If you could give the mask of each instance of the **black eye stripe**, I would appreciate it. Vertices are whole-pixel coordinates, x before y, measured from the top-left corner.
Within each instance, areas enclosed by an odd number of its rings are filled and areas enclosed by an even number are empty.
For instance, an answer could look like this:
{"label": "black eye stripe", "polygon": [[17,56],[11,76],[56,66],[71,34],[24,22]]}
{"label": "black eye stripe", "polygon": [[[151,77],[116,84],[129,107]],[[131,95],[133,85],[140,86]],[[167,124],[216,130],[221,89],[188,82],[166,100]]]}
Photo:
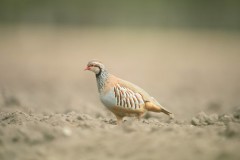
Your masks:
{"label": "black eye stripe", "polygon": [[96,67],[100,68],[100,66],[92,64],[88,66],[91,67]]}

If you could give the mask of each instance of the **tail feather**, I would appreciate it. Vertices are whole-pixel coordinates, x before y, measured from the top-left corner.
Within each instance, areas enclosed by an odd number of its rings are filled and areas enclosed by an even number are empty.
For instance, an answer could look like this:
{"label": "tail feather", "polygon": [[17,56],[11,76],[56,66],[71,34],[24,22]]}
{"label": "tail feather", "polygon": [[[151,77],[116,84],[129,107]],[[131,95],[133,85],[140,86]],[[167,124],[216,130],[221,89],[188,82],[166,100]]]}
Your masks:
{"label": "tail feather", "polygon": [[157,105],[151,102],[147,102],[146,101],[145,106],[148,111],[158,112],[162,112],[165,113],[165,114],[170,116],[171,120],[172,119],[174,118],[174,114],[169,111],[163,107],[158,103],[160,105]]}
{"label": "tail feather", "polygon": [[173,114],[167,110],[166,109],[161,107],[161,112],[162,112],[168,115]]}
{"label": "tail feather", "polygon": [[168,116],[172,119],[174,119],[174,114],[163,108],[161,108],[161,112],[166,113],[164,114],[170,115]]}

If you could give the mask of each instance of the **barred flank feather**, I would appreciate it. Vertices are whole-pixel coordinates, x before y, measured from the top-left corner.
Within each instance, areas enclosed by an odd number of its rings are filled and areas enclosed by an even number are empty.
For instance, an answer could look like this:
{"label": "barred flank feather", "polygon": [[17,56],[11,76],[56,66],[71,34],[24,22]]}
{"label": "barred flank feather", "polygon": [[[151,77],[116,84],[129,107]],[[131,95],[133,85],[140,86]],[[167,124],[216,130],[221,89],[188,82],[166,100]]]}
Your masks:
{"label": "barred flank feather", "polygon": [[140,105],[143,101],[142,96],[137,93],[135,93],[129,89],[125,87],[123,87],[118,84],[114,87],[114,92],[117,104],[117,106],[123,107],[129,109],[139,109],[140,107]]}

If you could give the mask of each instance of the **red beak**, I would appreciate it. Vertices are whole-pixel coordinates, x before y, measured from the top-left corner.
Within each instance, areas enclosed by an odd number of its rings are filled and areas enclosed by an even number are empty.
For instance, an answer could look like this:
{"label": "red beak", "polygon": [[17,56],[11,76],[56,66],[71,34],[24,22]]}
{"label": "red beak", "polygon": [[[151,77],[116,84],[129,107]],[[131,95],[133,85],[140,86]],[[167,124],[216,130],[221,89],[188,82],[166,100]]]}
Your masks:
{"label": "red beak", "polygon": [[85,70],[90,70],[90,67],[87,66],[84,70],[87,71]]}

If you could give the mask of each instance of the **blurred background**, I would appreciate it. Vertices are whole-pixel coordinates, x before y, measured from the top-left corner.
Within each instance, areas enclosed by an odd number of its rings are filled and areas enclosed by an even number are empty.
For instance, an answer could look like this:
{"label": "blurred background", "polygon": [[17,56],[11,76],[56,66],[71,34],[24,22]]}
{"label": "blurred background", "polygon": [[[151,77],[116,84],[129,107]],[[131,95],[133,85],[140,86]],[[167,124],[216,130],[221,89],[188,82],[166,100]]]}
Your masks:
{"label": "blurred background", "polygon": [[103,26],[105,27],[110,26],[145,27],[150,27],[183,28],[192,28],[233,29],[238,30],[240,26],[240,22],[239,18],[240,12],[239,8],[240,2],[237,0],[210,0],[212,1],[206,0],[199,1],[193,0],[181,0],[183,1],[174,0],[170,1],[166,0],[152,0],[148,1],[140,0],[125,1],[127,0],[119,1],[105,0],[101,1],[93,0],[44,0],[40,1],[36,0],[26,0],[22,1],[16,0],[1,0],[0,13],[0,19],[1,23],[14,24],[24,23],[41,24],[92,26]]}
{"label": "blurred background", "polygon": [[201,111],[222,113],[230,112],[232,108],[239,106],[240,88],[240,66],[239,62],[240,58],[240,0],[204,0],[200,1],[190,0],[148,0],[117,1],[105,0],[101,1],[93,0],[0,0],[0,80],[1,94],[0,99],[1,109],[10,110],[18,109],[31,112],[66,112],[74,110],[96,116],[111,116],[99,102],[94,74],[82,71],[88,61],[92,59],[99,59],[105,64],[111,73],[137,84],[149,92],[166,107],[182,118],[190,117]]}

